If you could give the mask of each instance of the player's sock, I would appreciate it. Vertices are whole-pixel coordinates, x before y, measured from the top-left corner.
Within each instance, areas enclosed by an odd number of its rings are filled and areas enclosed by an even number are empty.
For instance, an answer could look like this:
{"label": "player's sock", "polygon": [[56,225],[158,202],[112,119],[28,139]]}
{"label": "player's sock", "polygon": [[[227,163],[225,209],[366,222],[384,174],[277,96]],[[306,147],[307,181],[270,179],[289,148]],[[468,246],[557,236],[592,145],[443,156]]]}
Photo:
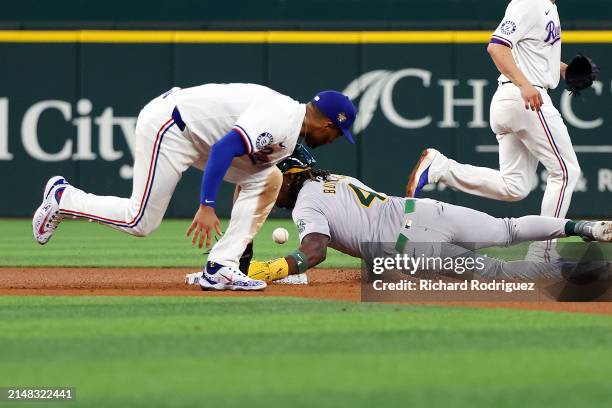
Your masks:
{"label": "player's sock", "polygon": [[565,226],[565,232],[567,236],[579,236],[591,240],[596,240],[593,236],[592,230],[596,223],[591,221],[568,221]]}
{"label": "player's sock", "polygon": [[213,262],[208,261],[206,265],[205,269],[208,274],[215,274],[219,269],[223,267],[223,265]]}
{"label": "player's sock", "polygon": [[250,242],[247,246],[243,254],[239,260],[239,268],[244,274],[248,274],[248,269],[251,261],[253,257],[253,242]]}

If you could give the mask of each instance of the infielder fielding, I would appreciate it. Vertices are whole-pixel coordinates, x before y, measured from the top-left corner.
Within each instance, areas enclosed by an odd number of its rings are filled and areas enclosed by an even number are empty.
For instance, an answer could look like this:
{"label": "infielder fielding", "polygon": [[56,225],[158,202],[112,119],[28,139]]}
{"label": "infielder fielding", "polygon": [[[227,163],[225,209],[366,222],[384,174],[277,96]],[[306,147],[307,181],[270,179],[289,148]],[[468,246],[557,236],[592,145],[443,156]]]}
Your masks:
{"label": "infielder fielding", "polygon": [[499,85],[490,105],[491,128],[497,136],[499,147],[499,170],[458,163],[433,149],[428,149],[423,152],[409,179],[406,191],[407,197],[417,197],[425,185],[440,182],[468,193],[503,201],[516,201],[525,198],[537,182],[537,166],[540,161],[548,171],[547,185],[541,207],[541,215],[564,218],[569,207],[573,191],[581,175],[580,167],[567,129],[559,112],[552,103],[548,90],[556,88],[562,75],[567,80],[569,90],[577,91],[591,86],[599,69],[585,57],[578,56],[568,65],[561,62],[561,28],[555,0],[512,0],[508,6],[504,17],[490,40],[488,51],[501,74],[498,79]]}
{"label": "infielder fielding", "polygon": [[275,202],[282,180],[281,173],[275,165],[292,153],[300,136],[310,148],[330,143],[343,134],[354,144],[353,138],[349,130],[356,117],[356,109],[347,97],[336,91],[322,91],[305,105],[263,86],[252,84],[208,84],[185,89],[174,88],[148,103],[139,114],[136,126],[133,190],[130,199],[89,194],[71,185],[61,176],[51,177],[44,190],[43,201],[33,217],[34,238],[42,245],[49,240],[62,219],[67,216],[88,219],[136,236],[147,236],[159,226],[181,175],[190,165],[204,169],[199,206],[187,235],[193,234],[192,245],[199,241],[200,249],[205,239],[207,248],[214,233],[221,235],[220,223],[215,213],[216,196],[222,179],[236,184],[240,190],[234,204],[228,229],[210,251],[201,284],[204,289],[259,290],[266,287],[265,282],[249,278],[238,270],[239,258],[268,215]]}
{"label": "infielder fielding", "polygon": [[[327,246],[349,255],[364,258],[364,243],[392,243],[399,252],[408,250],[411,243],[430,245],[434,243],[458,244],[465,253],[466,243],[473,250],[494,246],[507,246],[526,241],[545,240],[570,236],[578,236],[591,241],[612,242],[612,221],[577,221],[541,216],[529,216],[518,218],[497,218],[475,210],[428,199],[403,198],[390,196],[371,189],[355,178],[331,174],[326,171],[313,169],[314,159],[304,147],[298,147],[293,155],[278,166],[284,171],[282,186],[276,202],[277,206],[292,209],[292,216],[298,230],[301,243],[298,249],[285,257],[264,262],[252,260],[248,272],[251,277],[268,281],[284,278],[289,274],[302,273],[325,260]],[[515,274],[502,269],[493,272],[500,274]]]}

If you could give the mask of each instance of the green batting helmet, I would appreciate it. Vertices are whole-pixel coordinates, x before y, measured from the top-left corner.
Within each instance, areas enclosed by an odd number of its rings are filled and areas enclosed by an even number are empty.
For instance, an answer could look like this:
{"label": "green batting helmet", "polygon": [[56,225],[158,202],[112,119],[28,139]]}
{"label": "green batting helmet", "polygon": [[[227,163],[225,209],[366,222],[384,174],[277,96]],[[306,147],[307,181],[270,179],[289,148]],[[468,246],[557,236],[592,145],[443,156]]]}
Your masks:
{"label": "green batting helmet", "polygon": [[316,164],[316,160],[310,151],[303,145],[298,143],[295,148],[292,154],[284,160],[277,165],[282,173],[297,173],[305,171],[311,169]]}

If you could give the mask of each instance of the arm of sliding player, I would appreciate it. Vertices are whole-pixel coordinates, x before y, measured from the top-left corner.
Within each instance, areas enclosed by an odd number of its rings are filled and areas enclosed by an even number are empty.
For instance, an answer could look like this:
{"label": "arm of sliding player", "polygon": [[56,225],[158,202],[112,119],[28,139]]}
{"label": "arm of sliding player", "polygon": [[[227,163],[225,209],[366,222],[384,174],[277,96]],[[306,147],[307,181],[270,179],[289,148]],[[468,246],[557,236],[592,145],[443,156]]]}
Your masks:
{"label": "arm of sliding player", "polygon": [[292,274],[304,273],[308,269],[318,265],[326,259],[326,253],[330,238],[327,235],[319,233],[311,233],[303,237],[299,248],[285,257],[267,261],[252,261],[249,267],[248,273],[249,277],[269,282],[280,279]]}

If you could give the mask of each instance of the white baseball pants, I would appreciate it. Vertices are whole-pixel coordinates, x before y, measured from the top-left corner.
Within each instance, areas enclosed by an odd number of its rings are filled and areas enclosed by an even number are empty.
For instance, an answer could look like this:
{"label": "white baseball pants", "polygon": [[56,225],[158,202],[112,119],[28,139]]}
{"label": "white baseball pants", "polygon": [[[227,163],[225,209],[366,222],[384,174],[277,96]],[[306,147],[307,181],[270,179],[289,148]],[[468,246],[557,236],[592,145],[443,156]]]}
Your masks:
{"label": "white baseball pants", "polygon": [[500,85],[494,96],[490,108],[491,128],[496,133],[499,146],[499,170],[458,163],[454,160],[449,160],[442,171],[439,180],[454,188],[471,194],[503,201],[517,201],[525,198],[537,184],[538,179],[536,170],[540,161],[548,171],[547,185],[541,207],[540,215],[562,218],[566,216],[570,204],[573,191],[581,175],[579,164],[567,129],[559,112],[554,106],[550,97],[545,90],[541,90],[544,103],[540,112],[526,110],[518,87],[512,84]]}

